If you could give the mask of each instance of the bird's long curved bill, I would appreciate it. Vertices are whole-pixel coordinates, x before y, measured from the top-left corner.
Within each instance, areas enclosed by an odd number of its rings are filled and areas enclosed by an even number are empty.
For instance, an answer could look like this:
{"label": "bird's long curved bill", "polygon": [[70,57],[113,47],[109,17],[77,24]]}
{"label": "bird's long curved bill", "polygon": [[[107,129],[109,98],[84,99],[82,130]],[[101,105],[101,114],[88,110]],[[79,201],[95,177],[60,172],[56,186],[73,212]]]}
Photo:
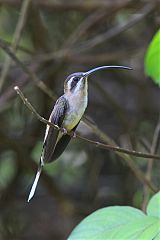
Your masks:
{"label": "bird's long curved bill", "polygon": [[125,66],[113,65],[109,65],[107,66],[102,66],[94,68],[84,73],[84,77],[86,77],[93,73],[102,69],[112,68],[116,68],[123,69],[132,70],[132,68]]}

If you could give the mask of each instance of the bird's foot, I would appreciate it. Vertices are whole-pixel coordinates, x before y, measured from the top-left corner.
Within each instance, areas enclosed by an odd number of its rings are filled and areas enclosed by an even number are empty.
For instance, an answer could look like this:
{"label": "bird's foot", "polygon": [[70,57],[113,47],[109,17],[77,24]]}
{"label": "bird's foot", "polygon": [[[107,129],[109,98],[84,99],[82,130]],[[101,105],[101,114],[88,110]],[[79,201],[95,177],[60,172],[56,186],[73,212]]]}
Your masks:
{"label": "bird's foot", "polygon": [[63,135],[66,135],[67,134],[67,130],[65,128],[61,128],[61,131]]}
{"label": "bird's foot", "polygon": [[72,132],[71,135],[72,138],[76,138],[76,133],[74,132]]}

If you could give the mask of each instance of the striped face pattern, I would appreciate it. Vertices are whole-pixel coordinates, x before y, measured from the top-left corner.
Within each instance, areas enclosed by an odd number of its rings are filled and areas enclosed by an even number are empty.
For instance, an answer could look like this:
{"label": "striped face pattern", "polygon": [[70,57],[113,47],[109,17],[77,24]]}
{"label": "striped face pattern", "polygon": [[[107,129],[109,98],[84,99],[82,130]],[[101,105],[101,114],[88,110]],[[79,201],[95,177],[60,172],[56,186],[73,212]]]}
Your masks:
{"label": "striped face pattern", "polygon": [[76,72],[78,73],[74,73],[67,77],[67,79],[65,81],[64,86],[65,92],[70,91],[68,92],[73,92],[80,89],[81,88],[83,84],[82,81],[79,80],[82,80],[84,77],[84,73],[82,72]]}

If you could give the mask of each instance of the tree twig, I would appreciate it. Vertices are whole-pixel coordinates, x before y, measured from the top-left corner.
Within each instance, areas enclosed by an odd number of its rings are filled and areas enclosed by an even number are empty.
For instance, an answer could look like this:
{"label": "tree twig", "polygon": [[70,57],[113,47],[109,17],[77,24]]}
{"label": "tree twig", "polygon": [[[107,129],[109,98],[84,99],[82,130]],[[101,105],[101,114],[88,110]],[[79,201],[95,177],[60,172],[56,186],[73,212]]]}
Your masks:
{"label": "tree twig", "polygon": [[[122,153],[129,154],[127,155],[132,155],[137,157],[146,158],[150,158],[159,159],[160,161],[160,156],[158,155],[151,154],[139,152],[132,150],[125,149],[117,146],[107,145],[100,142],[91,140],[82,136],[78,134],[76,134],[76,137],[81,139],[85,141],[93,144],[97,146],[98,147],[105,149],[116,151]],[[23,102],[26,106],[37,118],[37,119],[46,124],[57,129],[58,130],[62,131],[64,130],[62,127],[62,129],[56,125],[50,122],[41,116],[40,115],[35,109],[32,105],[24,95],[18,86],[15,86],[14,89],[20,97],[21,98]],[[66,133],[72,136],[74,134],[71,132]]]}

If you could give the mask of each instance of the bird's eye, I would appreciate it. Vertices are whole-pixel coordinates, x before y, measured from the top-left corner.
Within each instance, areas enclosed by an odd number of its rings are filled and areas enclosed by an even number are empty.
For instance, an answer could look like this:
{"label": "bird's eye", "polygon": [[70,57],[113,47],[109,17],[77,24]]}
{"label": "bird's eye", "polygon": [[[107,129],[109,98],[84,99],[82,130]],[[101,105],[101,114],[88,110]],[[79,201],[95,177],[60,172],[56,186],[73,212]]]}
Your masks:
{"label": "bird's eye", "polygon": [[78,77],[74,77],[73,80],[74,82],[78,82],[79,80],[79,78]]}

